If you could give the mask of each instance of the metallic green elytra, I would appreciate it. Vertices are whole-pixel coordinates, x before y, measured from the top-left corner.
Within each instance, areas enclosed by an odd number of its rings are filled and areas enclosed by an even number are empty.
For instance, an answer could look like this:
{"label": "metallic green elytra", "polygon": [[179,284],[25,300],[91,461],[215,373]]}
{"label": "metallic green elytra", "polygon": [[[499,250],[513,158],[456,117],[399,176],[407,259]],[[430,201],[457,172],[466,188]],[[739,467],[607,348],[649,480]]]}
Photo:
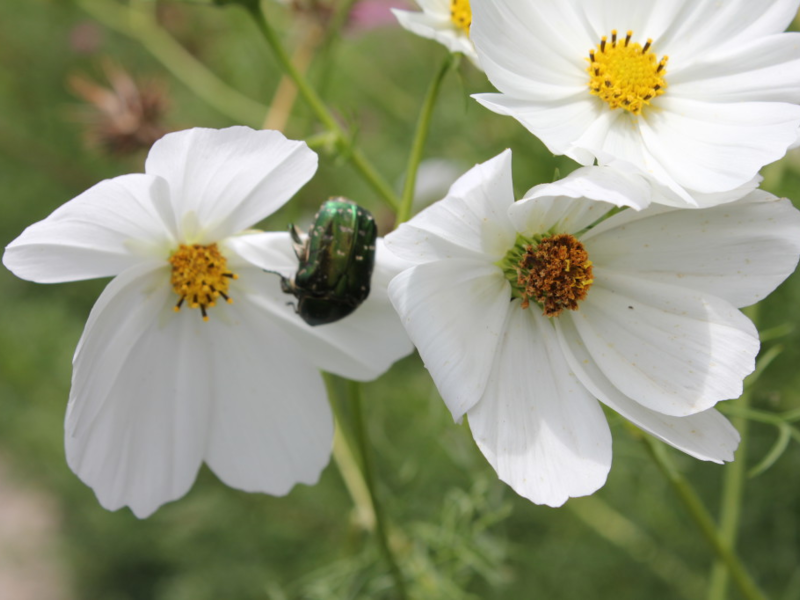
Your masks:
{"label": "metallic green elytra", "polygon": [[367,210],[344,198],[333,198],[323,203],[316,215],[305,242],[301,240],[300,233],[294,225],[290,225],[290,232],[295,244],[295,252],[299,260],[299,266],[294,278],[290,280],[282,277],[281,286],[284,292],[295,296],[298,300],[296,311],[305,322],[313,326],[333,323],[351,314],[368,297],[374,264],[377,229],[373,216]]}

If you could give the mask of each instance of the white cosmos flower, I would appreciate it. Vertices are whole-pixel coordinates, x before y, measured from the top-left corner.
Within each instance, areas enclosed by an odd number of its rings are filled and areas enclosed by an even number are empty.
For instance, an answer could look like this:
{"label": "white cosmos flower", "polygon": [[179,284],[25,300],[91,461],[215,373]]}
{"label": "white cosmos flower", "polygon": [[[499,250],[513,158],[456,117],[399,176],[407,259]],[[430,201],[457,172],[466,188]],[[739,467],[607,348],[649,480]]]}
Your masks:
{"label": "white cosmos flower", "polygon": [[[280,208],[316,171],[318,157],[302,142],[290,141],[278,132],[235,127],[223,130],[193,129],[164,136],[149,152],[144,174],[130,174],[101,182],[30,227],[7,247],[2,263],[18,276],[42,284],[114,276],[93,308],[74,357],[74,370],[65,427],[67,463],[93,489],[103,507],[113,510],[128,505],[138,517],[146,517],[164,503],[183,496],[191,486],[203,460],[228,486],[282,496],[297,483],[314,484],[329,459],[334,428],[319,368],[358,380],[374,379],[411,348],[386,296],[386,284],[396,271],[389,253],[379,247],[372,295],[350,318],[312,329],[296,315],[279,287],[280,277],[262,270],[266,268],[289,275],[298,268],[288,233],[239,233]],[[189,287],[175,291],[180,279]]]}
{"label": "white cosmos flower", "polygon": [[446,198],[429,207],[385,238],[389,250],[414,264],[391,281],[388,294],[456,421],[466,414],[475,440],[502,480],[533,502],[557,506],[570,497],[590,494],[604,484],[611,461],[611,437],[600,402],[658,438],[699,459],[719,462],[731,460],[740,436],[713,407],[716,402],[740,395],[743,378],[753,370],[759,343],[755,326],[736,308],[761,300],[794,270],[800,254],[800,213],[787,201],[758,190],[731,204],[692,212],[655,205],[640,211],[628,209],[595,223],[616,206],[636,206],[637,199],[604,168],[588,167],[563,180],[534,188],[525,199],[514,203],[509,150],[469,171],[454,184]]}
{"label": "white cosmos flower", "polygon": [[501,94],[479,94],[473,97],[492,111],[514,117],[557,154],[565,154],[584,165],[624,160],[681,196],[687,206],[694,206],[693,193],[713,194],[734,189],[753,179],[761,167],[782,157],[796,139],[800,109],[800,33],[783,33],[798,11],[799,0],[646,0],[572,0],[554,3],[536,0],[472,0],[474,15],[471,36],[486,74]]}
{"label": "white cosmos flower", "polygon": [[470,27],[472,20],[470,0],[417,0],[423,12],[415,12],[396,9],[391,10],[404,28],[419,36],[435,40],[447,47],[450,52],[465,54],[475,66],[480,68],[474,46],[470,38]]}

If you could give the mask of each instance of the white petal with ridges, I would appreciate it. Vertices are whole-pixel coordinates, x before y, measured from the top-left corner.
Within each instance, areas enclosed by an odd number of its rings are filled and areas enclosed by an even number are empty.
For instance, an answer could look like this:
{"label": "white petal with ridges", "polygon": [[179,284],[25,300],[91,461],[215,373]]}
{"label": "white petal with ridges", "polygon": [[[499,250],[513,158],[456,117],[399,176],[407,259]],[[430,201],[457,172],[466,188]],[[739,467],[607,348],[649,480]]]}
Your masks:
{"label": "white petal with ridges", "polygon": [[585,387],[605,404],[642,429],[680,450],[696,458],[719,463],[733,460],[733,454],[740,440],[738,432],[718,411],[711,409],[683,417],[668,416],[648,409],[626,396],[610,383],[594,362],[570,319],[558,319],[556,325],[560,343],[571,368]]}
{"label": "white petal with ridges", "polygon": [[[513,117],[535,135],[555,154],[565,154],[573,149],[573,143],[577,139],[600,118],[602,106],[598,105],[597,99],[582,91],[565,98],[544,102],[519,99],[500,94],[485,93],[471,95],[483,106],[496,113]],[[593,157],[574,154],[573,158],[582,164],[587,165],[593,163]]]}
{"label": "white petal with ridges", "polygon": [[501,338],[511,295],[509,285],[498,266],[472,260],[454,259],[420,265],[402,272],[389,284],[389,296],[403,323],[455,420],[459,420],[479,399],[484,392],[496,349]]}
{"label": "white petal with ridges", "polygon": [[94,307],[75,356],[72,391],[65,424],[67,460],[70,466],[83,481],[93,488],[101,504],[112,511],[128,505],[139,518],[145,518],[161,505],[184,495],[191,486],[201,462],[205,446],[214,372],[206,350],[213,342],[213,324],[203,323],[197,311],[171,312],[172,297],[166,269],[145,264],[123,273],[109,284]]}
{"label": "white petal with ridges", "polygon": [[542,233],[554,229],[559,232],[577,233],[600,219],[614,207],[630,207],[639,210],[649,204],[652,194],[650,186],[640,176],[627,174],[618,169],[607,167],[585,167],[577,170],[566,177],[550,184],[541,184],[531,189],[524,198],[509,207],[509,217],[519,232],[530,235]]}
{"label": "white petal with ridges", "polygon": [[710,209],[691,211],[665,209],[636,215],[627,211],[605,221],[581,238],[591,258],[596,265],[647,281],[654,281],[683,287],[722,298],[738,307],[750,305],[767,296],[795,270],[800,254],[800,213],[788,200],[776,198],[767,192],[755,191],[739,201]]}
{"label": "white petal with ridges", "polygon": [[677,97],[724,102],[770,101],[796,103],[800,100],[800,32],[752,40],[731,52],[697,61],[669,77],[669,94]]}
{"label": "white petal with ridges", "polygon": [[753,179],[762,166],[779,159],[796,139],[796,132],[800,122],[800,106],[782,103],[750,102],[726,103],[708,103],[665,95],[657,100],[660,111],[649,111],[640,122],[642,139],[648,151],[680,185],[706,194],[733,189]]}
{"label": "white petal with ridges", "polygon": [[244,299],[231,307],[223,307],[236,315],[227,335],[220,335],[209,349],[217,375],[212,384],[213,404],[205,460],[218,477],[228,485],[245,491],[284,495],[297,483],[314,484],[329,461],[333,437],[333,421],[321,375],[309,361],[300,347],[267,317],[259,307]]}
{"label": "white petal with ridges", "polygon": [[469,423],[476,442],[499,476],[519,494],[538,504],[561,506],[568,498],[591,494],[604,484],[611,464],[611,437],[607,423],[599,404],[574,376],[566,363],[551,323],[534,308],[522,311],[519,301],[514,301],[508,315],[503,337],[495,357],[492,372],[481,400],[468,413]]}
{"label": "white petal with ridges", "polygon": [[565,311],[558,319],[571,319],[596,364],[604,374],[621,392],[650,409],[669,415],[684,416],[708,409],[718,401],[738,397],[742,391],[742,380],[753,370],[759,347],[758,333],[752,323],[730,304],[714,296],[675,286],[642,280],[595,266],[593,286],[577,311]]}
{"label": "white petal with ridges", "polygon": [[411,222],[405,223],[385,237],[386,246],[396,256],[414,263],[421,263],[448,258],[469,258],[489,260],[500,260],[513,245],[516,233],[507,215],[508,207],[514,203],[511,169],[511,152],[507,150],[497,156],[472,168],[452,185],[445,199],[428,207],[416,215]]}
{"label": "white petal with ridges", "polygon": [[166,260],[170,247],[174,242],[173,233],[162,219],[160,212],[169,201],[168,190],[164,181],[157,177],[139,174],[123,176],[101,182],[57,209],[45,219],[28,227],[22,234],[7,246],[2,263],[18,277],[42,283],[52,283],[113,276],[147,258],[161,257]]}
{"label": "white petal with ridges", "polygon": [[246,229],[280,208],[312,177],[317,167],[317,155],[303,142],[288,140],[280,132],[266,130],[256,131],[246,127],[232,127],[227,129],[217,130],[199,128],[168,134],[155,143],[146,160],[146,173],[162,176],[169,183],[177,222],[181,229],[181,238],[188,243],[212,243]]}

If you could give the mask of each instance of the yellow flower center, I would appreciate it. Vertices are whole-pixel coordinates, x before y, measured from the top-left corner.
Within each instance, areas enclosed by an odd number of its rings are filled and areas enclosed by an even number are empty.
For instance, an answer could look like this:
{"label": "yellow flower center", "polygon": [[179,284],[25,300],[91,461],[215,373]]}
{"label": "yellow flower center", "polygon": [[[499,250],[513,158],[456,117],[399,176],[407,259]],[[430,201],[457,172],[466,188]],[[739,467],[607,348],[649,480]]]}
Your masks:
{"label": "yellow flower center", "polygon": [[546,236],[535,236],[531,240],[519,235],[516,244],[498,264],[512,285],[512,297],[522,299],[522,308],[527,309],[532,301],[542,307],[544,316],[557,317],[566,309],[577,310],[579,302],[585,299],[593,281],[592,263],[582,243],[570,234],[555,234]]}
{"label": "yellow flower center", "polygon": [[666,73],[667,55],[660,59],[650,50],[652,42],[649,38],[643,48],[639,43],[631,43],[632,31],[628,31],[624,40],[617,40],[617,30],[612,30],[611,41],[604,35],[596,48],[589,51],[590,93],[599,97],[607,103],[611,109],[622,108],[636,115],[641,114],[643,107],[650,104],[652,99],[664,93],[667,84],[664,78]]}
{"label": "yellow flower center", "polygon": [[450,7],[451,20],[457,27],[469,36],[470,27],[472,19],[472,15],[469,0],[451,0]]}
{"label": "yellow flower center", "polygon": [[174,310],[179,311],[185,301],[190,308],[200,308],[204,322],[208,321],[207,308],[215,306],[217,298],[222,297],[229,303],[234,302],[228,295],[229,283],[231,279],[238,279],[237,275],[227,270],[227,260],[220,252],[216,244],[205,246],[197,244],[191,245],[181,245],[169,260],[172,266],[171,284],[179,299]]}

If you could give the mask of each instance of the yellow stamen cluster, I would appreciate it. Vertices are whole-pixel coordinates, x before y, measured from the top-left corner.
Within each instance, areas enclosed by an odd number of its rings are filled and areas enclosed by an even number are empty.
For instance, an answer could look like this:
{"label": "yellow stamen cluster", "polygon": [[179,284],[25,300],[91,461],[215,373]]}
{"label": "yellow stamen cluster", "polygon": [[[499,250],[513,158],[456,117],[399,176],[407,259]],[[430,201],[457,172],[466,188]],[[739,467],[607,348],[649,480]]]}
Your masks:
{"label": "yellow stamen cluster", "polygon": [[584,300],[593,282],[592,264],[582,243],[570,234],[559,234],[544,238],[537,244],[525,247],[517,266],[517,288],[522,299],[522,308],[527,308],[532,300],[541,305],[545,316],[556,317],[565,309],[577,310],[579,301]]}
{"label": "yellow stamen cluster", "polygon": [[451,20],[457,27],[469,35],[472,18],[472,14],[469,0],[451,0],[450,7]]}
{"label": "yellow stamen cluster", "polygon": [[237,275],[227,270],[227,260],[220,252],[216,244],[205,246],[197,244],[191,245],[181,245],[169,260],[172,266],[171,283],[175,292],[180,298],[174,309],[177,313],[185,301],[190,308],[200,308],[204,322],[208,321],[207,308],[213,307],[219,297],[223,297],[229,304],[233,301],[228,295],[229,283],[231,279],[238,279]]}
{"label": "yellow stamen cluster", "polygon": [[613,30],[610,42],[604,35],[596,49],[590,50],[589,55],[590,93],[599,97],[607,103],[611,109],[622,108],[636,115],[641,114],[643,107],[650,104],[651,100],[663,93],[667,85],[664,77],[666,73],[667,55],[659,60],[650,49],[653,40],[648,39],[644,47],[637,43],[631,43],[632,31],[628,31],[624,40],[617,40],[617,31]]}

